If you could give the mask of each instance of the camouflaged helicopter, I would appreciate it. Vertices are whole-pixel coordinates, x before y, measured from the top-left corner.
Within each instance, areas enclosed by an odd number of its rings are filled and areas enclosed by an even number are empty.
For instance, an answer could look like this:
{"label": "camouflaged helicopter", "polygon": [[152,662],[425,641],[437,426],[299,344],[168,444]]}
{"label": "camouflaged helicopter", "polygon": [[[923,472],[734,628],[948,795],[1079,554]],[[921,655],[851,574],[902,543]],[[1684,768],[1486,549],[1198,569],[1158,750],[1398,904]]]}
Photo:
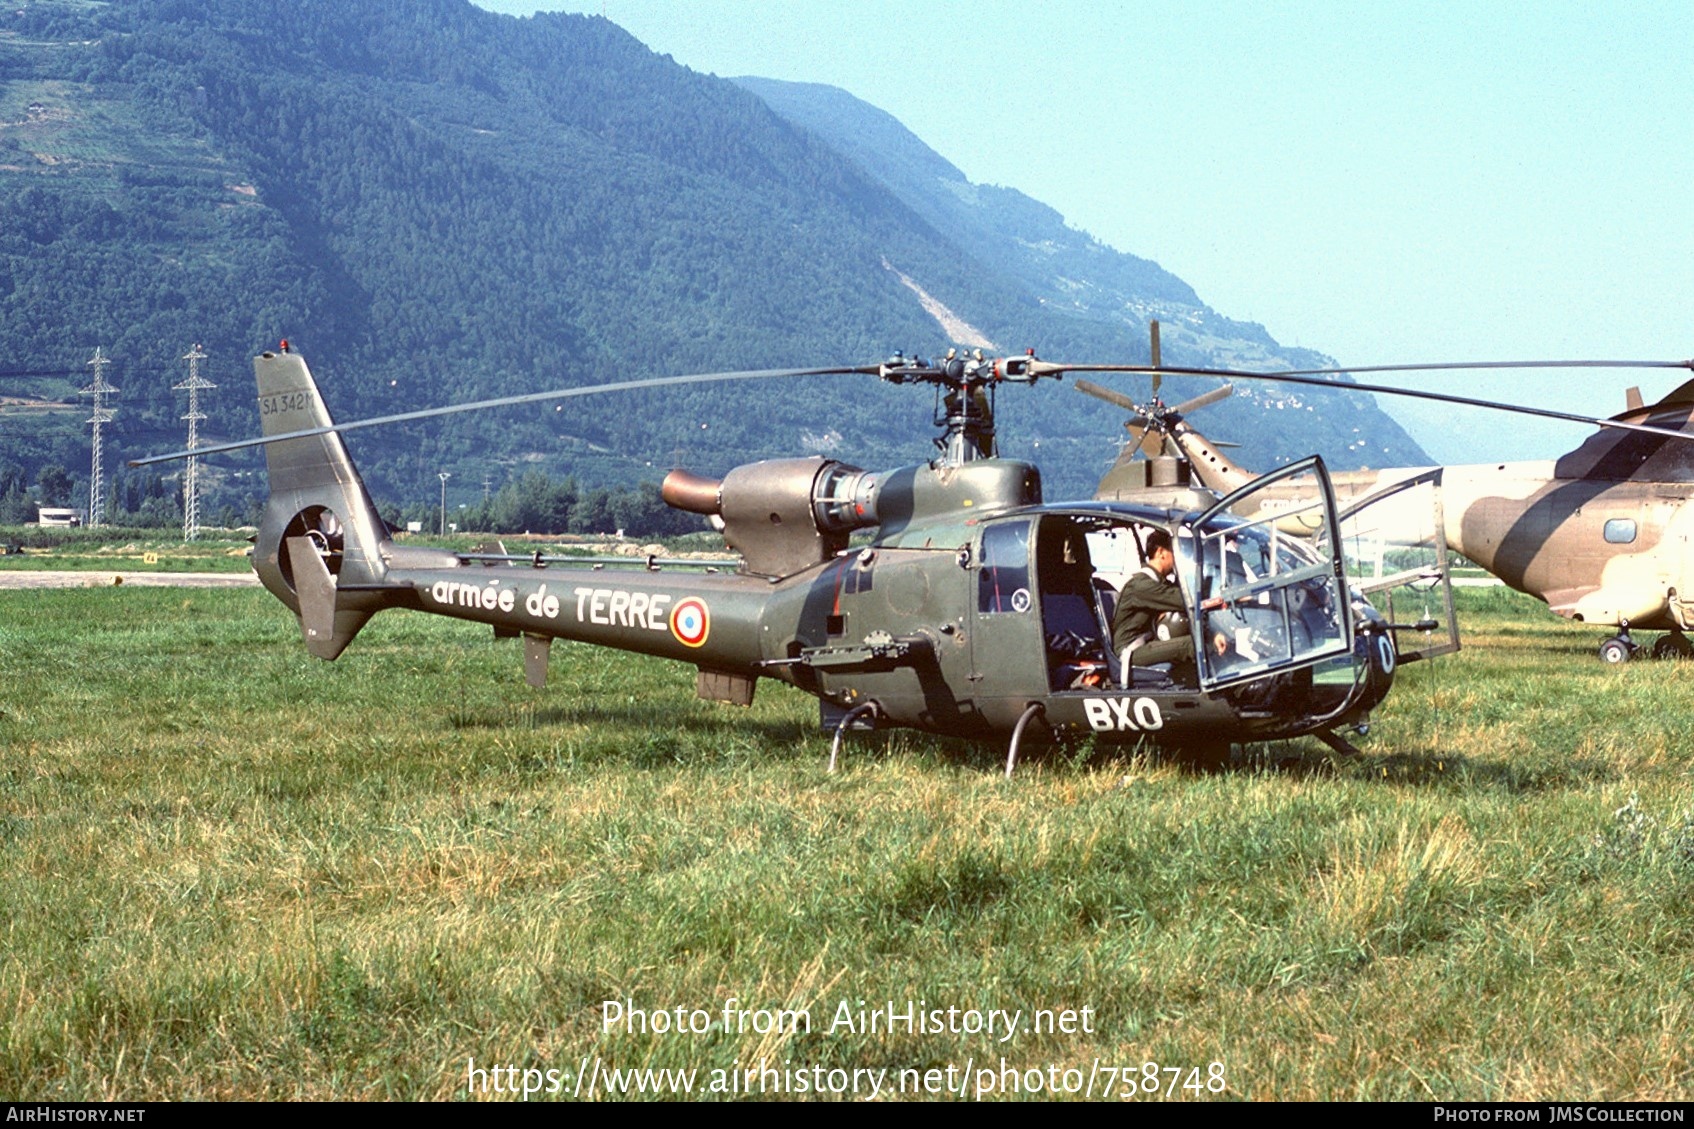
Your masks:
{"label": "camouflaged helicopter", "polygon": [[[1694,583],[1694,512],[1688,505],[1694,490],[1694,405],[1694,380],[1689,380],[1649,407],[1632,387],[1624,413],[1603,419],[1399,388],[1353,384],[1350,389],[1409,396],[1597,425],[1600,430],[1558,460],[1339,472],[1330,477],[1337,499],[1378,498],[1374,520],[1390,541],[1425,518],[1426,511],[1387,501],[1385,491],[1436,482],[1440,495],[1438,517],[1447,546],[1517,590],[1535,596],[1565,619],[1620,628],[1598,646],[1601,660],[1621,664],[1646,649],[1632,637],[1632,629],[1664,630],[1650,648],[1654,658],[1694,658],[1694,611],[1678,596]],[[1101,499],[1168,497],[1178,480],[1220,493],[1237,492],[1260,478],[1236,464],[1183,417],[1232,393],[1228,385],[1171,408],[1159,401],[1156,372],[1152,399],[1146,404],[1082,380],[1079,390],[1129,410],[1131,441],[1096,490]],[[1694,361],[1562,361],[1394,366],[1347,370],[1359,372],[1454,368],[1694,368]],[[1260,516],[1304,502],[1312,492],[1287,483],[1259,492]],[[1278,374],[1278,379],[1321,385],[1322,371]],[[1159,367],[1154,329],[1155,371],[1206,375],[1206,370]],[[1255,380],[1260,374],[1215,370],[1210,375]]]}
{"label": "camouflaged helicopter", "polygon": [[[695,665],[700,698],[750,705],[760,678],[786,682],[819,698],[822,725],[835,733],[832,768],[847,729],[905,727],[967,738],[1008,740],[1008,774],[1024,741],[1146,742],[1212,758],[1236,744],[1313,734],[1341,752],[1389,691],[1398,665],[1422,654],[1396,645],[1401,632],[1431,632],[1436,623],[1393,624],[1352,580],[1329,473],[1317,455],[1278,470],[1225,497],[1197,495],[1178,504],[1044,501],[1037,467],[995,455],[993,401],[998,387],[1058,377],[1076,368],[1035,359],[949,355],[938,364],[897,356],[882,365],[710,374],[618,382],[334,424],[302,356],[282,349],[254,359],[263,437],[135,461],[137,465],[264,444],[270,492],[252,558],[262,584],[297,615],[309,653],[334,660],[376,612],[397,607],[489,624],[497,637],[521,637],[528,682],[543,686],[554,638],[614,647]],[[818,457],[776,459],[737,467],[717,481],[674,470],[662,486],[667,503],[709,518],[741,557],[731,572],[667,560],[586,562],[579,558],[455,552],[397,544],[369,498],[342,440],[342,431],[485,408],[675,384],[852,373],[935,388],[938,458],[879,473]],[[1126,664],[1109,643],[1119,583],[1146,562],[1149,534],[1170,534],[1196,649],[1191,669]],[[1264,492],[1294,486],[1307,498],[1269,520],[1252,517]],[[1445,583],[1445,555],[1418,580]],[[1278,521],[1298,518],[1302,535],[1287,536]]]}

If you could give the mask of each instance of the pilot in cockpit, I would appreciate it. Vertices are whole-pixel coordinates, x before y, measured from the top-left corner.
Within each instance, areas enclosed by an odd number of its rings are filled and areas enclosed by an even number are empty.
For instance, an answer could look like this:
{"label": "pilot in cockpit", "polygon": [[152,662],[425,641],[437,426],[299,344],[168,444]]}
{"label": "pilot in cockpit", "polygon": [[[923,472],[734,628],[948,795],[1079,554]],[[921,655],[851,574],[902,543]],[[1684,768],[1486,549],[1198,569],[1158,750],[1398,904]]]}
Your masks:
{"label": "pilot in cockpit", "polygon": [[[1113,618],[1112,646],[1122,663],[1122,678],[1125,685],[1133,683],[1132,668],[1170,663],[1172,681],[1193,686],[1197,681],[1191,629],[1187,616],[1188,604],[1179,586],[1174,582],[1175,560],[1170,533],[1157,529],[1147,536],[1144,547],[1146,564],[1130,576],[1119,593]],[[1211,642],[1221,656],[1229,647],[1228,637],[1219,631]],[[1201,606],[1207,610],[1222,606],[1223,600],[1207,599]]]}

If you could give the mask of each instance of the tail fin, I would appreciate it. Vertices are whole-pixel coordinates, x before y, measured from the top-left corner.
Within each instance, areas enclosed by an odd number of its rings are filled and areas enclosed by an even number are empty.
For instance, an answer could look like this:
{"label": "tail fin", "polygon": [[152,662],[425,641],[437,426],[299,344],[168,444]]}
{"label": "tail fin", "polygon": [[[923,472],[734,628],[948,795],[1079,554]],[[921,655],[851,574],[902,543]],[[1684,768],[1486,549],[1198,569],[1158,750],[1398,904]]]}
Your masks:
{"label": "tail fin", "polygon": [[[335,659],[376,611],[397,601],[379,590],[387,571],[381,551],[388,533],[337,433],[278,441],[266,446],[270,495],[256,542],[255,567],[266,587],[298,614],[308,651],[323,659]],[[303,358],[297,354],[266,352],[254,360],[262,427],[266,436],[331,425],[332,421]]]}
{"label": "tail fin", "polygon": [[[1554,463],[1557,478],[1586,478],[1598,481],[1624,481],[1686,483],[1690,477],[1688,444],[1663,437],[1602,429]],[[1610,418],[1615,421],[1644,424],[1673,430],[1694,431],[1694,380],[1689,380],[1653,404],[1637,406],[1638,397],[1632,398],[1630,408]]]}

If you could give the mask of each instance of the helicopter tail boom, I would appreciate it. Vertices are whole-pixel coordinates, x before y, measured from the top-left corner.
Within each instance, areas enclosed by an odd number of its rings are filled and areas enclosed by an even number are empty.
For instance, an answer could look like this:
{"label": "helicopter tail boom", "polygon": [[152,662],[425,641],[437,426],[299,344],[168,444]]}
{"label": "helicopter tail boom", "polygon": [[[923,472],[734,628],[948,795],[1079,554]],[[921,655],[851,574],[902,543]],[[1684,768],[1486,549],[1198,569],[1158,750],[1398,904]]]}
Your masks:
{"label": "helicopter tail boom", "polygon": [[[325,660],[336,658],[377,610],[410,602],[409,587],[388,583],[384,548],[390,548],[386,529],[337,433],[274,441],[265,446],[270,493],[255,545],[254,567],[264,585],[299,616],[308,651]],[[261,419],[266,436],[331,425],[331,419],[303,357],[290,352],[266,352],[253,360]]]}

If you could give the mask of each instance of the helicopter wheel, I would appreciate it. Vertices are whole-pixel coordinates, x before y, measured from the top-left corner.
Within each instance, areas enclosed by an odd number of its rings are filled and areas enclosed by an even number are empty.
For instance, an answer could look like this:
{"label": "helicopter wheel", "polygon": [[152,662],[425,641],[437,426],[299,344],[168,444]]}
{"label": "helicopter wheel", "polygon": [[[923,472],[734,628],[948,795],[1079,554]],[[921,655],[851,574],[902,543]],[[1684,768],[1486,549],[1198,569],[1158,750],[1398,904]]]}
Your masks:
{"label": "helicopter wheel", "polygon": [[1674,631],[1660,637],[1653,645],[1652,650],[1653,657],[1657,659],[1681,659],[1694,658],[1694,642],[1680,631]]}
{"label": "helicopter wheel", "polygon": [[1622,664],[1632,658],[1635,648],[1623,639],[1614,637],[1605,641],[1601,644],[1598,652],[1601,660],[1610,665]]}

